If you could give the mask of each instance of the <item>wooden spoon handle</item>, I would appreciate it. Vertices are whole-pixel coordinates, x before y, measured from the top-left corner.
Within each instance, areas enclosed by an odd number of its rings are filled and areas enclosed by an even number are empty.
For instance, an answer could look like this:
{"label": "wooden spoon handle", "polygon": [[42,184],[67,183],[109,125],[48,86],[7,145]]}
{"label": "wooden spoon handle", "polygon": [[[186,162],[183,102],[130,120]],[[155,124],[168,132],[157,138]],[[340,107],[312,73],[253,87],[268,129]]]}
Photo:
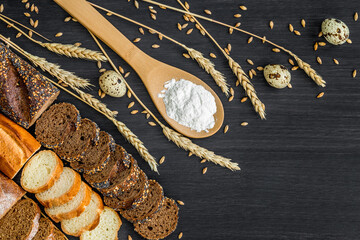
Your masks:
{"label": "wooden spoon handle", "polygon": [[116,28],[94,8],[89,3],[84,0],[53,0],[86,28],[92,32],[96,36],[100,39],[127,62],[138,74],[143,80],[144,74],[148,73],[153,67],[152,63],[157,62],[138,48],[130,41]]}

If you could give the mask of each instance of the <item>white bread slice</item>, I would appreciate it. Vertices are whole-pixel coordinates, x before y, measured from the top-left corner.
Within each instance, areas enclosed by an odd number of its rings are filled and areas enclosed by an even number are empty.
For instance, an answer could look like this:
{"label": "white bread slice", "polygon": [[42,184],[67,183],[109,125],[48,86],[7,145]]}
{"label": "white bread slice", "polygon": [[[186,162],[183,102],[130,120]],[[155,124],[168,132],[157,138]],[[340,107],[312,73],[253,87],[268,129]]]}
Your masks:
{"label": "white bread slice", "polygon": [[85,211],[86,207],[90,204],[91,195],[92,191],[90,187],[82,181],[80,189],[78,193],[73,199],[66,203],[62,205],[50,208],[46,208],[44,209],[47,214],[56,222],[58,222],[65,219],[70,219],[78,216]]}
{"label": "white bread slice", "polygon": [[74,198],[79,191],[81,183],[81,178],[79,174],[70,168],[64,167],[59,179],[55,183],[52,187],[45,191],[35,195],[38,200],[43,206],[48,208],[58,206],[68,202]]}
{"label": "white bread slice", "polygon": [[92,192],[91,200],[89,205],[87,206],[85,210],[80,216],[70,219],[61,221],[61,227],[64,233],[74,236],[78,237],[84,232],[93,230],[99,224],[100,216],[101,212],[102,212],[104,207],[103,204],[101,197],[96,193]]}
{"label": "white bread slice", "polygon": [[27,163],[24,168],[22,172],[21,179],[21,187],[28,192],[34,193],[38,193],[46,190],[53,186],[55,182],[59,179],[61,174],[63,170],[63,164],[59,157],[52,151],[48,150],[44,150],[39,152],[32,157]]}
{"label": "white bread slice", "polygon": [[81,240],[117,240],[118,238],[118,232],[122,224],[122,222],[117,212],[111,208],[106,206],[105,206],[100,216],[100,221],[96,228],[90,231],[86,231],[81,234],[80,239]]}

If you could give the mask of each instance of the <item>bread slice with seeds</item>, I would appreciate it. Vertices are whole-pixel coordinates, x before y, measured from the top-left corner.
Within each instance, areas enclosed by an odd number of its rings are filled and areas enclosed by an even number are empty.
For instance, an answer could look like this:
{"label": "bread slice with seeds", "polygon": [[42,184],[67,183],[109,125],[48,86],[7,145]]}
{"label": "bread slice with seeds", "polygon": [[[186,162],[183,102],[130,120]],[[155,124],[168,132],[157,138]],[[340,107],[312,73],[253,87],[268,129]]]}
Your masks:
{"label": "bread slice with seeds", "polygon": [[128,210],[120,209],[119,211],[121,215],[129,221],[131,222],[135,222],[143,220],[147,218],[151,218],[154,214],[154,213],[158,211],[164,198],[163,191],[163,190],[159,183],[158,183],[154,180],[149,180],[149,192],[147,198],[137,207],[133,209],[126,209]]}
{"label": "bread slice with seeds", "polygon": [[165,198],[163,202],[159,211],[155,213],[153,217],[142,222],[134,223],[135,231],[139,233],[143,237],[147,239],[162,239],[168,236],[176,229],[178,221],[178,213],[179,209],[174,200],[167,198]]}
{"label": "bread slice with seeds", "polygon": [[67,103],[60,103],[52,105],[46,112],[44,112],[41,116],[36,122],[35,131],[36,138],[40,143],[46,147],[51,148],[55,148],[61,145],[68,134],[76,129],[80,123],[81,118],[78,110],[73,104]]}
{"label": "bread slice with seeds", "polygon": [[58,222],[65,219],[70,219],[78,216],[84,212],[86,207],[89,205],[91,197],[91,193],[92,191],[90,187],[82,181],[80,189],[78,193],[73,199],[66,203],[59,206],[49,208],[45,208],[45,212],[56,222]]}
{"label": "bread slice with seeds", "polygon": [[52,151],[48,150],[44,150],[39,152],[32,157],[27,163],[24,168],[22,172],[21,179],[21,185],[23,188],[25,190],[32,193],[37,193],[42,192],[52,187],[55,183],[60,177],[63,170],[63,163],[56,154]]}
{"label": "bread slice with seeds", "polygon": [[55,149],[56,153],[63,159],[69,161],[75,161],[79,160],[80,156],[85,152],[92,142],[97,143],[99,136],[99,129],[96,124],[96,123],[86,118],[81,120],[80,125],[76,130],[70,132],[66,138],[65,138],[63,143],[59,147]]}
{"label": "bread slice with seeds", "polygon": [[115,143],[113,137],[109,134],[101,130],[99,136],[99,141],[90,145],[88,149],[84,152],[79,161],[71,162],[71,167],[77,171],[86,173],[87,174],[94,174],[103,170],[110,159],[110,155],[111,151],[113,151],[115,147]]}
{"label": "bread slice with seeds", "polygon": [[80,237],[80,240],[117,240],[118,238],[118,232],[122,224],[122,222],[117,212],[111,208],[107,207],[104,207],[104,209],[101,214],[99,223],[96,228],[90,231],[83,232]]}
{"label": "bread slice with seeds", "polygon": [[59,179],[57,180],[51,188],[35,195],[39,202],[45,207],[53,207],[61,205],[71,200],[76,196],[79,191],[81,184],[81,178],[79,174],[70,168],[64,167]]}
{"label": "bread slice with seeds", "polygon": [[93,192],[92,192],[91,196],[91,200],[88,206],[86,207],[84,212],[77,217],[76,217],[66,220],[61,221],[61,227],[64,233],[74,236],[78,237],[79,236],[84,232],[93,230],[99,223],[100,219],[100,215],[104,208],[103,203],[101,198],[97,193]]}

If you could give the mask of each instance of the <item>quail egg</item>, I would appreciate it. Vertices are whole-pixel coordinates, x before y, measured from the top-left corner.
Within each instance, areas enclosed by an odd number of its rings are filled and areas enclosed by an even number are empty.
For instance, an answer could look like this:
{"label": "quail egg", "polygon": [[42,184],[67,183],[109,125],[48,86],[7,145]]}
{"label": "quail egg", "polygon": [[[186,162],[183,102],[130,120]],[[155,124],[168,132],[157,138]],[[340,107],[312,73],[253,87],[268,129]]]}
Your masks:
{"label": "quail egg", "polygon": [[334,45],[340,45],[346,42],[346,41],[349,37],[349,29],[347,25],[343,22],[340,20],[333,18],[328,18],[323,21],[321,27],[323,35],[328,42]]}
{"label": "quail egg", "polygon": [[107,71],[106,71],[100,76],[99,81],[99,85],[103,92],[104,92],[108,95],[114,97],[121,97],[125,95],[126,91],[126,86],[123,77],[116,72],[111,70]]}
{"label": "quail egg", "polygon": [[291,75],[287,68],[282,65],[278,64],[269,64],[263,69],[264,76],[269,85],[275,88],[281,89],[287,87],[291,80]]}

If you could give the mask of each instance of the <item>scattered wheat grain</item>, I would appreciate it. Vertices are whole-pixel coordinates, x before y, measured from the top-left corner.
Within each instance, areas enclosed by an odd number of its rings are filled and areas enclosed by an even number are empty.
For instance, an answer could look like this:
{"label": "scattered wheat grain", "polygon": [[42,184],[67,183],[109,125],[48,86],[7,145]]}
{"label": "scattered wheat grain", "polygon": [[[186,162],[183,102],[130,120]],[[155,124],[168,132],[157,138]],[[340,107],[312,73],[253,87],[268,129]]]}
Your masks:
{"label": "scattered wheat grain", "polygon": [[104,93],[103,91],[100,97],[101,99],[105,97],[106,95],[105,91]]}
{"label": "scattered wheat grain", "polygon": [[132,97],[132,94],[130,90],[128,90],[127,93],[127,97],[130,98]]}
{"label": "scattered wheat grain", "polygon": [[136,0],[134,0],[134,5],[138,10],[139,8],[139,2]]}
{"label": "scattered wheat grain", "polygon": [[128,236],[128,240],[132,240],[132,238],[129,234]]}
{"label": "scattered wheat grain", "polygon": [[165,156],[162,156],[159,161],[159,164],[163,164],[165,160]]}
{"label": "scattered wheat grain", "polygon": [[121,74],[124,74],[124,70],[120,65],[118,68]]}
{"label": "scattered wheat grain", "polygon": [[357,70],[355,70],[357,69],[353,70],[352,75],[353,78],[355,78],[357,74]]}
{"label": "scattered wheat grain", "polygon": [[68,18],[67,16],[64,20],[64,22],[69,22],[71,19],[70,15]]}
{"label": "scattered wheat grain", "polygon": [[280,50],[279,48],[273,48],[272,51],[277,53],[281,51]]}
{"label": "scattered wheat grain", "polygon": [[202,174],[206,174],[208,168],[206,167],[202,170]]}
{"label": "scattered wheat grain", "polygon": [[127,78],[130,74],[130,72],[126,72],[124,76],[124,78]]}
{"label": "scattered wheat grain", "polygon": [[22,36],[22,33],[20,32],[18,32],[16,36],[16,38],[18,38]]}
{"label": "scattered wheat grain", "polygon": [[104,68],[102,68],[98,71],[101,73],[105,72],[107,70]]}
{"label": "scattered wheat grain", "polygon": [[30,13],[26,12],[24,12],[24,14],[26,17],[30,17],[32,15]]}
{"label": "scattered wheat grain", "polygon": [[227,133],[229,129],[229,125],[226,125],[224,128],[224,133]]}
{"label": "scattered wheat grain", "polygon": [[146,115],[146,119],[149,119],[150,118],[150,114],[148,112]]}
{"label": "scattered wheat grain", "polygon": [[289,89],[292,89],[292,86],[290,82],[287,86]]}
{"label": "scattered wheat grain", "polygon": [[184,6],[185,4],[186,9],[188,9],[189,11],[190,7],[189,5],[188,2],[185,1]]}
{"label": "scattered wheat grain", "polygon": [[242,121],[241,126],[247,126],[248,124],[248,122],[243,122]]}
{"label": "scattered wheat grain", "polygon": [[248,74],[251,80],[252,78],[253,80],[253,74],[251,70],[250,71],[249,69]]}
{"label": "scattered wheat grain", "polygon": [[346,41],[348,44],[352,44],[352,40],[351,39],[347,39]]}
{"label": "scattered wheat grain", "polygon": [[216,58],[216,55],[213,53],[208,54],[211,56],[209,57]]}
{"label": "scattered wheat grain", "polygon": [[306,25],[306,23],[304,19],[303,18],[301,21],[301,25],[304,29]]}
{"label": "scattered wheat grain", "polygon": [[59,33],[55,34],[55,37],[60,37],[64,34],[61,32],[57,32]]}
{"label": "scattered wheat grain", "polygon": [[36,5],[32,4],[30,9],[32,13],[34,10],[35,6]]}
{"label": "scattered wheat grain", "polygon": [[318,56],[316,59],[319,64],[322,64],[322,61],[320,57]]}
{"label": "scattered wheat grain", "polygon": [[132,102],[128,104],[128,109],[132,108],[134,106],[135,102]]}
{"label": "scattered wheat grain", "polygon": [[248,97],[244,97],[242,98],[241,98],[240,102],[241,100],[241,104],[242,103],[247,101],[248,99]]}
{"label": "scattered wheat grain", "polygon": [[39,12],[39,10],[37,6],[35,6],[34,9],[37,15]]}
{"label": "scattered wheat grain", "polygon": [[296,35],[300,36],[301,34],[298,30],[294,30],[295,35]]}
{"label": "scattered wheat grain", "polygon": [[319,44],[318,42],[319,46],[325,46],[327,44],[324,42],[319,42]]}
{"label": "scattered wheat grain", "polygon": [[355,12],[354,17],[354,21],[358,21],[358,12]]}
{"label": "scattered wheat grain", "polygon": [[177,200],[177,202],[178,204],[183,206],[184,205],[186,204],[182,201],[181,200]]}
{"label": "scattered wheat grain", "polygon": [[205,13],[209,15],[211,15],[213,13],[209,10],[207,9],[203,11],[205,12]]}
{"label": "scattered wheat grain", "polygon": [[247,42],[248,44],[252,42],[253,41],[253,37],[249,37]]}
{"label": "scattered wheat grain", "polygon": [[151,18],[154,20],[156,20],[156,15],[152,13],[150,13]]}
{"label": "scattered wheat grain", "polygon": [[238,7],[241,8],[239,9],[246,11],[247,9],[247,7],[243,5],[242,5]]}
{"label": "scattered wheat grain", "polygon": [[251,65],[254,65],[253,61],[250,59],[245,60]]}
{"label": "scattered wheat grain", "polygon": [[138,112],[138,110],[132,110],[130,113],[133,115],[137,114]]}
{"label": "scattered wheat grain", "polygon": [[25,8],[28,9],[29,9],[30,5],[29,1],[27,4],[26,2]]}
{"label": "scattered wheat grain", "polygon": [[234,14],[235,19],[236,18],[240,18],[241,16],[241,14]]}
{"label": "scattered wheat grain", "polygon": [[193,29],[194,28],[191,28],[187,30],[186,34],[188,35],[192,33]]}
{"label": "scattered wheat grain", "polygon": [[288,61],[290,64],[294,66],[294,61],[293,60],[289,58]]}
{"label": "scattered wheat grain", "polygon": [[181,239],[183,236],[183,232],[180,232],[179,236],[178,234],[178,239]]}
{"label": "scattered wheat grain", "polygon": [[231,96],[230,96],[228,100],[229,102],[233,101],[234,97],[233,95]]}
{"label": "scattered wheat grain", "polygon": [[339,65],[339,61],[338,60],[334,58],[333,60],[336,65]]}
{"label": "scattered wheat grain", "polygon": [[234,27],[238,27],[242,24],[239,22],[238,22],[234,25]]}
{"label": "scattered wheat grain", "polygon": [[152,47],[152,48],[156,48],[155,49],[160,47],[161,46],[157,44],[153,44]]}
{"label": "scattered wheat grain", "polygon": [[229,34],[232,34],[233,32],[233,28],[229,28]]}
{"label": "scattered wheat grain", "polygon": [[299,66],[294,66],[290,69],[293,71],[298,70]]}
{"label": "scattered wheat grain", "polygon": [[156,123],[154,122],[149,122],[147,123],[151,126],[156,126]]}
{"label": "scattered wheat grain", "polygon": [[29,20],[31,26],[34,26],[34,21],[31,17]]}
{"label": "scattered wheat grain", "polygon": [[181,26],[183,30],[184,29],[188,26],[188,23],[186,23]]}
{"label": "scattered wheat grain", "polygon": [[292,32],[294,31],[294,29],[292,24],[289,24],[289,31]]}
{"label": "scattered wheat grain", "polygon": [[315,42],[313,49],[314,47],[314,51],[317,51],[318,49],[318,42]]}
{"label": "scattered wheat grain", "polygon": [[274,25],[274,22],[272,21],[270,21],[269,24],[270,29],[273,29]]}
{"label": "scattered wheat grain", "polygon": [[139,42],[141,39],[142,38],[136,38],[132,41],[135,43]]}
{"label": "scattered wheat grain", "polygon": [[318,34],[318,37],[322,37],[323,35],[323,34],[321,30]]}
{"label": "scattered wheat grain", "polygon": [[322,98],[324,96],[324,92],[320,92],[316,97],[317,98]]}

